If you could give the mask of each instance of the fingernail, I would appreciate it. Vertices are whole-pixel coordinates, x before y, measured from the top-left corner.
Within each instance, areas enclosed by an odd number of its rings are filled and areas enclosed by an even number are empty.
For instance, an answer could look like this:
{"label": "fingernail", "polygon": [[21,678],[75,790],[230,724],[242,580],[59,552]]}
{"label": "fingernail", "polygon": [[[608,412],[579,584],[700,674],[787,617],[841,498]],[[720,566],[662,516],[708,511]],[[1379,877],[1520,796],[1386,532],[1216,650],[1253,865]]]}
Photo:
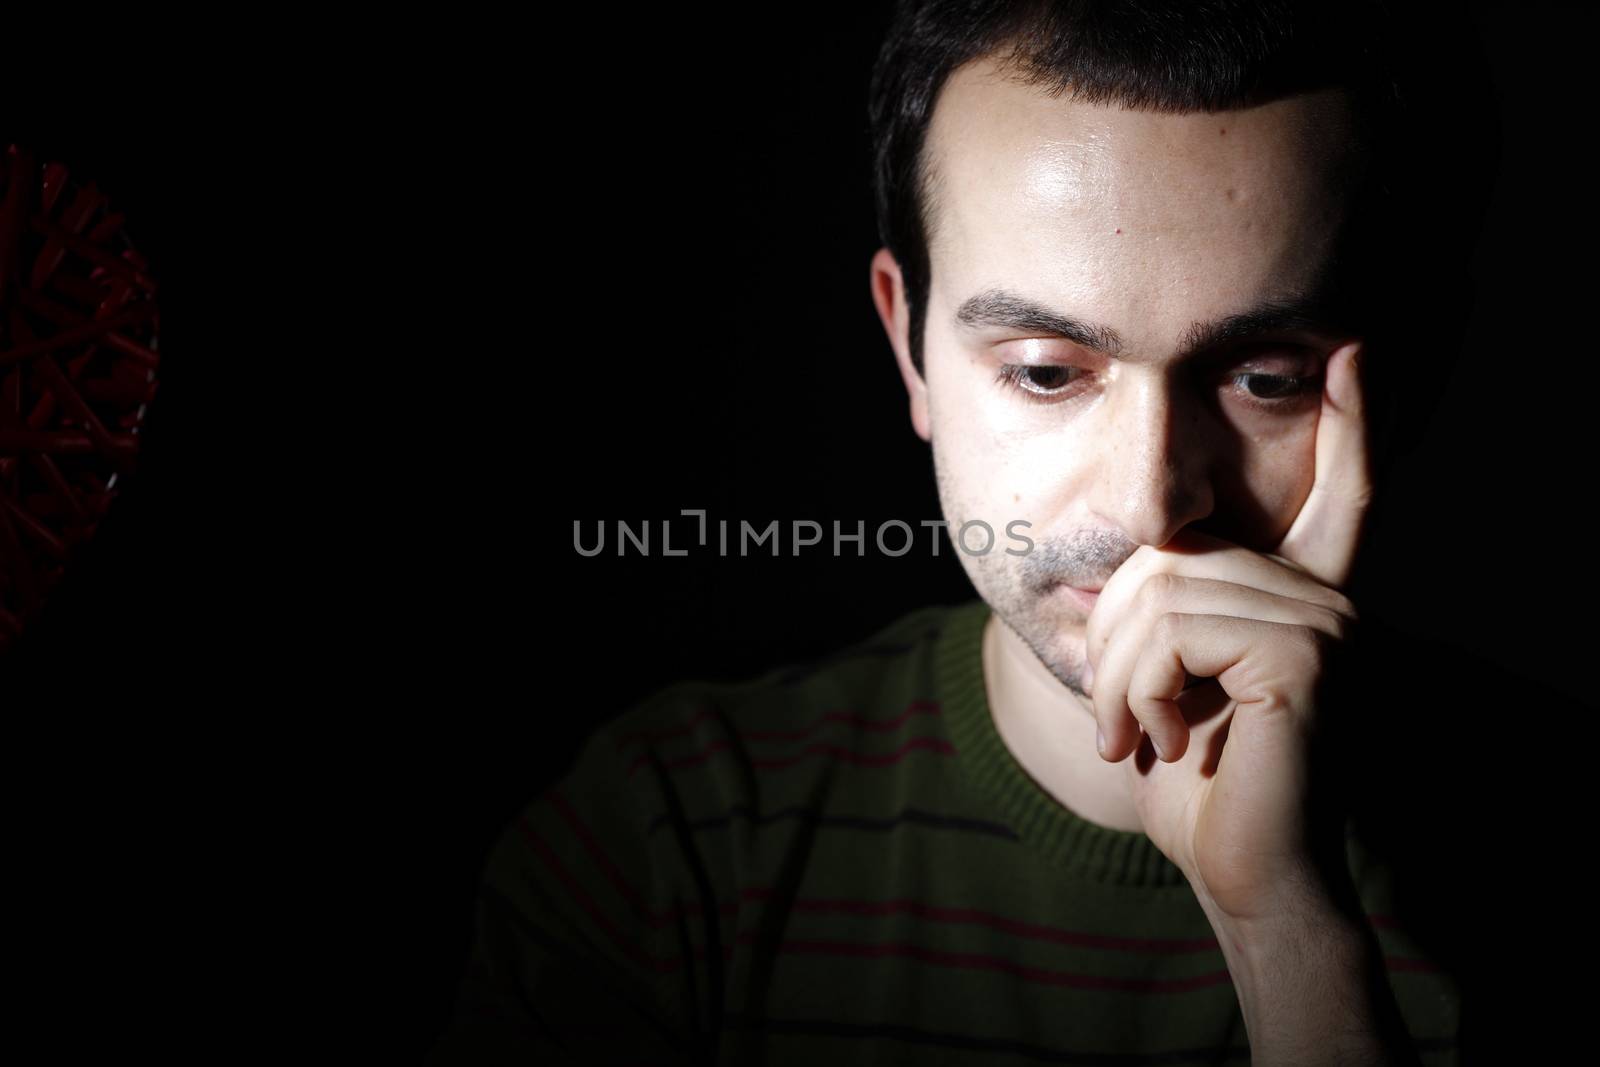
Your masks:
{"label": "fingernail", "polygon": [[1097,727],[1097,747],[1100,755],[1104,757],[1106,749],[1105,746],[1105,739],[1102,727]]}
{"label": "fingernail", "polygon": [[1153,735],[1147,735],[1149,738],[1158,758],[1164,761],[1164,755],[1160,746]]}

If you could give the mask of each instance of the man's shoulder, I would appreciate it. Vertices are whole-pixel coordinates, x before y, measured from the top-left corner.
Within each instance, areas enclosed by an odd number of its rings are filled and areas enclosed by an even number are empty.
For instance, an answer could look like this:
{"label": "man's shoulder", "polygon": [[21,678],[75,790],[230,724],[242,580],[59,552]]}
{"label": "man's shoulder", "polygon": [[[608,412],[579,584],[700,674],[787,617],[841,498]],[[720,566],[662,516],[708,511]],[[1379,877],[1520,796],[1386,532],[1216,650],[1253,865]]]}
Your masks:
{"label": "man's shoulder", "polygon": [[933,665],[940,639],[954,623],[975,621],[987,613],[987,605],[978,598],[961,601],[925,605],[906,611],[861,636],[817,657],[784,661],[760,673],[735,679],[685,678],[661,686],[620,714],[603,728],[614,737],[657,736],[663,731],[691,727],[696,720],[710,715],[755,716],[767,724],[782,719],[786,711],[805,713],[820,706],[854,702],[892,702],[903,697],[932,697]]}
{"label": "man's shoulder", "polygon": [[630,810],[635,821],[654,826],[666,811],[722,812],[773,801],[774,795],[807,795],[806,782],[836,773],[835,761],[860,746],[878,748],[893,742],[898,733],[936,717],[938,647],[953,624],[965,623],[973,632],[988,608],[981,600],[917,607],[820,657],[778,665],[760,674],[740,679],[684,678],[659,687],[591,730],[553,787],[576,809]]}

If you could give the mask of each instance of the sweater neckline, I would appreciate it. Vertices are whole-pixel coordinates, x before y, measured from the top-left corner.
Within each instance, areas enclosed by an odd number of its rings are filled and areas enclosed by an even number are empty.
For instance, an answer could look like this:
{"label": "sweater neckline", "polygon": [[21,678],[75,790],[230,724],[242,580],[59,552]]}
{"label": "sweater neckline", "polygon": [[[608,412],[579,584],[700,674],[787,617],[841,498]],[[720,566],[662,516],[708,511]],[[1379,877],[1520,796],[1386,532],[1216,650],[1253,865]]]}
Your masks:
{"label": "sweater neckline", "polygon": [[946,623],[936,638],[935,680],[960,767],[998,809],[1023,844],[1057,867],[1094,881],[1133,886],[1187,888],[1188,883],[1180,868],[1164,855],[1146,833],[1104,827],[1074,813],[1036,783],[1007,748],[992,718],[983,669],[982,637],[992,609],[980,598],[952,607]]}

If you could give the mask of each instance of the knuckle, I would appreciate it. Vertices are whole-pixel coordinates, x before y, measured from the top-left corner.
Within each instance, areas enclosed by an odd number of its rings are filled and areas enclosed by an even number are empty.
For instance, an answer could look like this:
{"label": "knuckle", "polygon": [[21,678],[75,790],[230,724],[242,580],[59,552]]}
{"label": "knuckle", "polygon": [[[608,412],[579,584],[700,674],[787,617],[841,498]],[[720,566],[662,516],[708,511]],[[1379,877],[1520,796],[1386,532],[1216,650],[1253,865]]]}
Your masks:
{"label": "knuckle", "polygon": [[1183,623],[1182,614],[1177,612],[1168,611],[1162,613],[1156,618],[1153,628],[1153,632],[1156,639],[1164,644],[1171,644],[1175,642]]}
{"label": "knuckle", "polygon": [[1295,630],[1300,646],[1301,655],[1309,666],[1318,672],[1326,665],[1331,656],[1338,639],[1327,632],[1312,626],[1297,626]]}
{"label": "knuckle", "polygon": [[1336,590],[1330,590],[1330,609],[1352,622],[1356,621],[1360,618],[1355,605],[1348,596]]}
{"label": "knuckle", "polygon": [[1351,623],[1349,619],[1338,611],[1330,608],[1321,608],[1322,624],[1316,628],[1338,642],[1344,642],[1348,637]]}
{"label": "knuckle", "polygon": [[1153,611],[1159,610],[1175,601],[1181,584],[1181,578],[1169,572],[1158,572],[1147,577],[1141,586],[1136,599],[1142,608]]}

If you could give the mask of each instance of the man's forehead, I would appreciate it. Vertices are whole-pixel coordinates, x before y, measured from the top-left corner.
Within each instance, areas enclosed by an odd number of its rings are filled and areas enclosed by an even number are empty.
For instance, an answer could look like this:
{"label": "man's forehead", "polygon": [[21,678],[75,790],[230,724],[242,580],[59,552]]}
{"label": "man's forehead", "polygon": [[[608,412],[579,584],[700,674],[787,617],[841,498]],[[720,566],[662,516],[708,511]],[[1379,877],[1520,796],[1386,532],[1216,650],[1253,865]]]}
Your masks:
{"label": "man's forehead", "polygon": [[1329,170],[1306,140],[1322,117],[1345,106],[1336,93],[1287,99],[1240,111],[1174,115],[1087,104],[1017,83],[988,67],[970,65],[957,71],[941,97],[930,134],[936,181],[931,203],[933,283],[953,307],[984,289],[1028,293],[1053,307],[1123,328],[1149,345],[1168,342],[1194,320],[1217,318],[1312,290],[1327,266],[1343,205]]}
{"label": "man's forehead", "polygon": [[1089,103],[1022,83],[992,60],[983,58],[956,69],[941,90],[930,122],[926,150],[942,195],[956,198],[977,190],[1007,196],[1017,212],[1095,210],[1141,202],[1145,209],[1164,202],[1182,211],[1185,202],[1231,189],[1234,198],[1259,199],[1292,186],[1322,194],[1332,158],[1347,142],[1349,114],[1343,93],[1331,89],[1229,111],[1176,114]]}

